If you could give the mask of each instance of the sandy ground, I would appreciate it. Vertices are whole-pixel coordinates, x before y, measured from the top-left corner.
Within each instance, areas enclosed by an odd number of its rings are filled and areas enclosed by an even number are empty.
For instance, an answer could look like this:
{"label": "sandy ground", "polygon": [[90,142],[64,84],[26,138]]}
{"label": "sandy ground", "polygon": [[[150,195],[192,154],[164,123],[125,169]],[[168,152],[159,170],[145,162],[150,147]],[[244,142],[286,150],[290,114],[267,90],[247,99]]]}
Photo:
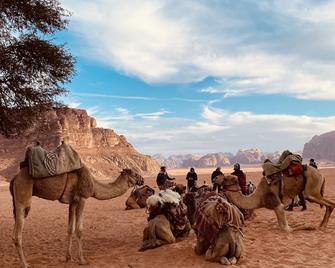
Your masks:
{"label": "sandy ground", "polygon": [[[195,242],[194,234],[182,242],[143,252],[138,252],[142,238],[142,231],[146,223],[146,214],[144,209],[125,211],[123,206],[130,191],[122,196],[108,201],[88,200],[84,214],[84,249],[92,267],[208,267],[222,267],[218,264],[206,262],[203,257],[194,255],[192,248]],[[327,231],[299,231],[288,234],[279,231],[274,213],[265,209],[258,209],[254,219],[247,222],[244,231],[245,237],[246,255],[237,267],[335,267],[334,237],[335,233],[335,214],[331,217]],[[23,235],[24,241],[24,249],[29,263],[36,267],[79,267],[78,263],[65,263],[66,236],[67,222],[67,206],[56,202],[52,202],[34,198],[32,204],[32,208],[26,223]],[[13,226],[11,200],[7,185],[1,185],[0,193],[0,267],[19,267],[19,263],[11,237]],[[307,222],[317,226],[323,216],[324,210],[314,204],[308,204],[308,210],[303,212],[296,208],[294,212],[287,212],[289,223]],[[335,168],[321,170],[327,178],[326,196],[335,202]],[[185,171],[170,170],[170,175],[177,175],[177,182],[185,182]],[[208,170],[199,170],[199,181],[209,181]],[[260,172],[255,170],[248,170],[247,175],[249,179],[260,178]],[[146,184],[154,185],[154,178],[146,178]],[[74,252],[76,256],[76,246]]]}

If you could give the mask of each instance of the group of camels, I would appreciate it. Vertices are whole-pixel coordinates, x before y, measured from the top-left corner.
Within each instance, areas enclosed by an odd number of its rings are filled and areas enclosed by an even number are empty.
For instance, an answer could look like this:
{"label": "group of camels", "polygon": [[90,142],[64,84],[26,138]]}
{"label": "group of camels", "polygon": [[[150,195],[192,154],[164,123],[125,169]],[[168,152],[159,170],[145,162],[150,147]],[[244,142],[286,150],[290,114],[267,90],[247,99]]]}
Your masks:
{"label": "group of camels", "polygon": [[[144,183],[143,177],[130,169],[124,169],[113,183],[102,183],[94,178],[87,167],[84,166],[78,170],[60,175],[41,179],[35,179],[30,176],[27,168],[22,168],[10,183],[10,190],[13,200],[13,210],[15,221],[13,239],[23,268],[29,267],[24,255],[22,247],[22,233],[25,219],[30,211],[32,195],[48,200],[58,200],[62,203],[69,204],[68,237],[68,243],[66,261],[72,260],[71,246],[74,234],[78,240],[79,264],[88,264],[83,252],[82,245],[82,217],[86,199],[92,197],[101,200],[111,199],[122,195],[130,188]],[[244,209],[268,208],[275,211],[280,229],[288,232],[295,230],[306,228],[306,226],[289,226],[286,217],[282,200],[283,196],[291,198],[303,191],[306,199],[311,202],[317,203],[327,208],[320,226],[321,229],[325,229],[335,204],[323,197],[324,185],[324,179],[319,171],[313,167],[308,166],[304,174],[298,176],[294,179],[281,174],[281,180],[270,182],[263,176],[254,193],[248,196],[243,195],[239,189],[237,177],[232,175],[224,175],[216,177],[216,183],[221,184],[225,190],[228,200],[239,208]],[[215,250],[220,251],[221,257],[229,248],[229,242],[233,241],[236,257],[242,255],[242,248],[239,248],[241,238],[236,231],[232,233],[229,228],[222,228],[218,234],[216,248],[211,247],[210,252],[207,245],[206,258],[210,260],[218,260],[213,254]],[[204,253],[201,238],[198,234],[196,253]],[[156,227],[161,225],[162,220],[158,217],[155,223]],[[221,263],[228,262],[220,257]],[[233,263],[232,258],[228,263]]]}

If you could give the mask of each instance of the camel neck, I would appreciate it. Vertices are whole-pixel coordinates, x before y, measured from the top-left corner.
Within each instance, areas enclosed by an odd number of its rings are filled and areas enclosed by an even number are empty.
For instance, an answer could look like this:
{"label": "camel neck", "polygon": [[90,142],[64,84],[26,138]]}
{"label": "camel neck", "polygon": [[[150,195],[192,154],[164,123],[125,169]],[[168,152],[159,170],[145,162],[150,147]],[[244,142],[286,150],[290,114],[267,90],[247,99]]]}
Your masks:
{"label": "camel neck", "polygon": [[245,209],[254,209],[263,207],[262,202],[262,194],[263,196],[262,190],[263,192],[262,181],[256,188],[255,192],[250,195],[243,195],[241,191],[236,192],[234,191],[227,191],[226,193],[229,199],[229,201],[233,203],[240,208]]}
{"label": "camel neck", "polygon": [[128,180],[126,176],[122,175],[120,175],[114,182],[110,183],[106,183],[96,180],[94,182],[94,192],[93,197],[99,200],[106,200],[114,198],[119,196],[123,194],[127,191],[129,187],[128,184]]}

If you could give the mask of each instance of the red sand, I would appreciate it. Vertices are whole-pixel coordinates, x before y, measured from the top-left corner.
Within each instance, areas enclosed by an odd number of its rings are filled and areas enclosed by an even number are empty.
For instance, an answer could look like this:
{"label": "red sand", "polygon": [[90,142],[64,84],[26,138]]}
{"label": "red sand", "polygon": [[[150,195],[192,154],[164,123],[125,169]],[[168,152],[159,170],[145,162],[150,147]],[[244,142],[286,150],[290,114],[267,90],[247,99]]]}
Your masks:
{"label": "red sand", "polygon": [[[125,211],[124,203],[129,193],[128,191],[125,195],[108,201],[88,200],[84,214],[84,249],[92,267],[222,267],[217,263],[210,263],[205,261],[203,256],[195,256],[192,248],[195,242],[194,234],[184,241],[144,252],[138,252],[142,239],[142,232],[146,222],[145,209]],[[237,267],[335,267],[334,239],[335,231],[335,214],[331,217],[327,231],[299,231],[288,234],[279,231],[274,213],[269,210],[261,209],[256,211],[256,217],[252,220],[247,222],[244,229],[246,253],[244,258]],[[59,203],[33,198],[32,208],[25,225],[23,236],[23,243],[27,261],[35,267],[79,267],[78,263],[65,263],[67,219],[68,207]],[[0,186],[0,267],[19,267],[18,257],[11,239],[13,223],[11,199],[7,186]],[[320,209],[319,205],[308,203],[308,211],[302,212],[296,207],[294,212],[287,212],[289,223],[307,222],[317,226],[323,217],[324,209]],[[326,196],[335,202],[335,169],[325,169],[321,171],[326,175]],[[248,172],[248,178],[261,177],[259,172]],[[200,183],[205,179],[209,182],[209,174],[200,174]],[[179,170],[177,182],[185,182],[184,177]],[[154,186],[154,178],[147,178],[146,183]],[[75,258],[77,255],[76,246],[73,250]],[[173,175],[172,170],[169,175]]]}

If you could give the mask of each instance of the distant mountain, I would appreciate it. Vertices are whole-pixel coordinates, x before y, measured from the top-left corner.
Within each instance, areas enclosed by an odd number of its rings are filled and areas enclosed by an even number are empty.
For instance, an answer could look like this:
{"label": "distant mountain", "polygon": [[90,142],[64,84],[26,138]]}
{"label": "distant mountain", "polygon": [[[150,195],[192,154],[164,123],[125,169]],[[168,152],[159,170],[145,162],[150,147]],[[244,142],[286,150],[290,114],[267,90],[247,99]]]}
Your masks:
{"label": "distant mountain", "polygon": [[191,154],[181,155],[173,155],[166,158],[162,155],[158,154],[153,156],[154,159],[162,165],[166,166],[169,168],[174,168],[205,167],[216,167],[227,166],[232,165],[237,162],[241,164],[258,164],[263,162],[267,158],[273,161],[279,160],[280,152],[270,153],[265,153],[258,149],[251,148],[253,149],[241,149],[234,155],[231,153],[225,153],[221,152],[215,153],[210,153],[203,156],[195,155]]}
{"label": "distant mountain", "polygon": [[319,135],[314,136],[311,140],[304,145],[303,153],[303,157],[306,158],[313,158],[319,160],[326,160],[330,161],[335,162],[335,131],[331,131],[333,132],[330,132]]}
{"label": "distant mountain", "polygon": [[153,155],[153,159],[155,159],[161,166],[165,166],[169,168],[178,168],[186,166],[192,166],[193,161],[197,161],[200,157],[201,156],[189,154],[181,155],[172,155],[167,158],[163,158],[165,157],[161,154],[155,154],[157,155]]}

